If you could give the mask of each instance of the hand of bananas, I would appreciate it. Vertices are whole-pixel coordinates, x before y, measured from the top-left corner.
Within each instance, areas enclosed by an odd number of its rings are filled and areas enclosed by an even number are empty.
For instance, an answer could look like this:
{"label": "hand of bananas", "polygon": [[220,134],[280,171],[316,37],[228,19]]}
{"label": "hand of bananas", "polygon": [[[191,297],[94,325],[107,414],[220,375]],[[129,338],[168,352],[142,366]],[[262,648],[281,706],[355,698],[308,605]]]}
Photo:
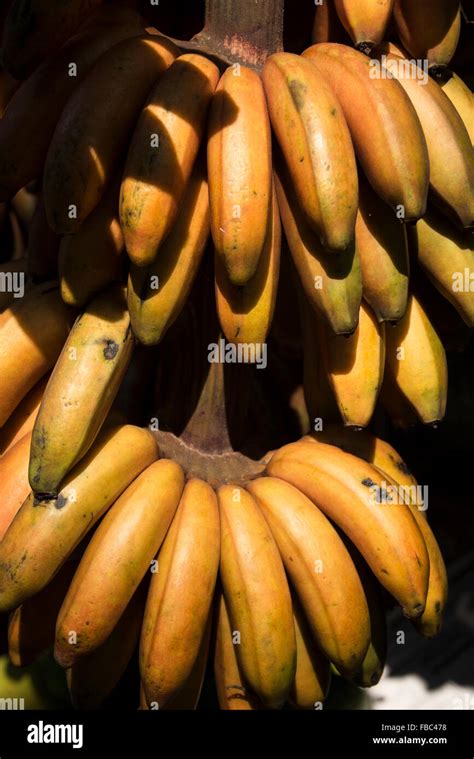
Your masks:
{"label": "hand of bananas", "polygon": [[[437,424],[445,415],[448,382],[445,349],[433,323],[440,303],[471,329],[474,324],[474,178],[472,93],[449,68],[461,27],[458,2],[427,0],[423,13],[410,0],[335,0],[317,8],[312,45],[300,55],[280,51],[269,56],[261,72],[236,62],[222,70],[202,51],[184,52],[124,4],[70,1],[59,24],[51,3],[34,0],[29,35],[21,28],[23,0],[13,0],[3,26],[0,90],[0,202],[11,207],[32,187],[40,192],[28,234],[26,261],[18,254],[1,265],[2,284],[27,269],[30,276],[24,298],[0,294],[0,462],[2,505],[0,512],[0,611],[10,612],[9,641],[11,660],[24,665],[54,641],[56,659],[67,669],[72,701],[80,708],[97,708],[115,688],[140,641],[141,708],[195,709],[209,656],[214,656],[217,692],[221,709],[317,708],[328,692],[331,668],[364,687],[378,682],[385,658],[385,608],[394,598],[421,633],[429,637],[439,630],[447,593],[446,570],[412,478],[392,447],[366,430],[379,399],[396,425]],[[211,243],[214,260],[216,309],[222,332],[229,343],[264,344],[270,332],[279,287],[280,259],[291,279],[291,309],[299,311],[304,363],[304,390],[309,419],[323,419],[323,432],[290,443],[266,458],[265,475],[238,485],[229,480],[216,490],[203,477],[189,479],[180,462],[160,457],[156,439],[147,429],[115,423],[113,404],[137,345],[158,345],[184,308]]]}

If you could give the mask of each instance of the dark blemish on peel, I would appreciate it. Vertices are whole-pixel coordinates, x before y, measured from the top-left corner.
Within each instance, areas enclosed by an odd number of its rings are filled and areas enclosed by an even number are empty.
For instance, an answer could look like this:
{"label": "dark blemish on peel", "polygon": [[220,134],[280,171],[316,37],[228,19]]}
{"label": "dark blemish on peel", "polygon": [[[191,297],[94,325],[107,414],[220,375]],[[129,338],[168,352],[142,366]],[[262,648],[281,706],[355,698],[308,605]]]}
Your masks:
{"label": "dark blemish on peel", "polygon": [[56,504],[55,505],[56,509],[60,510],[66,506],[68,502],[68,500],[69,499],[65,498],[61,493],[56,500]]}
{"label": "dark blemish on peel", "polygon": [[104,356],[106,360],[113,360],[116,356],[118,352],[119,348],[118,344],[115,341],[106,339],[105,341],[105,347],[103,351]]}

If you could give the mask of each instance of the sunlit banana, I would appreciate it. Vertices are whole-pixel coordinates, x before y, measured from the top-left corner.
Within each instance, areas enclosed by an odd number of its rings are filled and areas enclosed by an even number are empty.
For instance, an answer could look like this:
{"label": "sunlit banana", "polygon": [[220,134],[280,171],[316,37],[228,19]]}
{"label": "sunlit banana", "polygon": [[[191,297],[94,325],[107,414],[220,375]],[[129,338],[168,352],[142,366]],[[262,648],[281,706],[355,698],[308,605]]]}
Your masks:
{"label": "sunlit banana", "polygon": [[221,78],[214,95],[210,111],[207,151],[212,234],[216,251],[231,283],[237,286],[245,285],[255,274],[267,235],[268,221],[271,212],[272,190],[271,132],[264,91],[261,78],[254,70],[241,65],[228,67]]}
{"label": "sunlit banana", "polygon": [[369,304],[380,321],[397,322],[405,313],[407,304],[409,280],[409,264],[406,227],[397,220],[389,208],[376,194],[365,179],[360,177],[359,208],[356,225],[356,245],[361,267],[364,298]]}
{"label": "sunlit banana", "polygon": [[448,382],[446,356],[440,340],[419,301],[412,294],[409,299],[406,315],[399,323],[386,331],[386,372],[390,381],[394,383],[405,400],[413,409],[424,424],[433,424],[443,419],[445,413]]}
{"label": "sunlit banana", "polygon": [[358,327],[352,336],[335,336],[325,324],[322,329],[320,350],[322,362],[337,403],[341,417],[345,425],[358,428],[367,426],[372,418],[383,380],[385,357],[385,326],[377,321],[369,306],[362,302],[361,306]]}
{"label": "sunlit banana", "polygon": [[29,472],[30,485],[38,497],[55,497],[65,476],[90,448],[114,400],[132,356],[134,342],[123,287],[117,287],[98,296],[77,320],[72,329],[47,385],[33,430]]}
{"label": "sunlit banana", "polygon": [[354,235],[358,195],[358,182],[354,151],[346,121],[340,105],[324,78],[320,76],[309,60],[290,53],[276,53],[268,58],[262,74],[273,128],[281,147],[298,203],[302,208],[311,227],[325,247],[339,251],[344,250],[353,242]]}
{"label": "sunlit banana", "polygon": [[328,693],[331,678],[330,663],[323,655],[311,634],[310,628],[299,603],[296,598],[293,598],[294,617],[297,657],[295,679],[289,697],[289,701],[295,708],[307,710],[320,708]]}
{"label": "sunlit banana", "polygon": [[63,667],[68,668],[77,660],[99,648],[111,634],[154,558],[165,536],[179,502],[184,485],[184,475],[178,463],[164,459],[151,464],[125,491],[105,516],[92,538],[80,563],[59,614],[56,629],[55,658]]}
{"label": "sunlit banana", "polygon": [[305,221],[303,213],[299,207],[294,193],[284,175],[275,175],[275,182],[284,231],[301,284],[306,296],[313,306],[325,319],[336,334],[350,334],[356,329],[362,293],[362,283],[359,258],[353,245],[347,251],[335,252],[328,252],[321,245],[316,235]]}
{"label": "sunlit banana", "polygon": [[207,483],[194,479],[187,482],[177,511],[159,554],[157,571],[153,576],[148,595],[140,643],[140,672],[145,691],[147,704],[153,708],[162,709],[176,697],[187,681],[191,674],[205,634],[217,575],[219,559],[219,513],[215,493]]}
{"label": "sunlit banana", "polygon": [[398,218],[406,222],[419,219],[425,213],[429,180],[429,164],[427,147],[421,124],[413,106],[398,82],[380,75],[380,69],[368,57],[357,51],[343,45],[329,43],[312,46],[303,53],[317,68],[333,89],[340,103],[349,127],[358,159],[370,183],[383,200],[393,208]]}
{"label": "sunlit banana", "polygon": [[266,240],[254,275],[245,285],[239,287],[232,284],[219,254],[216,254],[215,265],[215,283],[217,311],[221,327],[225,336],[230,343],[251,343],[260,344],[265,342],[271,326],[275,305],[279,280],[281,237],[281,226],[277,200],[274,192],[271,213],[268,220]]}
{"label": "sunlit banana", "polygon": [[267,467],[268,474],[281,478],[292,484],[309,497],[330,518],[343,530],[361,553],[380,582],[398,601],[407,617],[416,618],[422,614],[425,606],[428,587],[429,559],[423,538],[413,516],[405,506],[392,503],[383,487],[383,478],[373,466],[333,446],[311,442],[298,442],[284,447],[274,454]]}
{"label": "sunlit banana", "polygon": [[209,235],[209,207],[208,186],[202,163],[198,162],[191,176],[182,205],[174,226],[162,245],[156,259],[150,266],[144,267],[132,265],[129,277],[127,301],[133,330],[137,339],[144,345],[153,345],[161,341],[167,330],[179,315],[189,295],[205,250]]}
{"label": "sunlit banana", "polygon": [[0,542],[18,511],[30,492],[30,488],[28,480],[28,464],[31,441],[31,431],[14,444],[0,459],[0,479],[2,491],[0,509]]}
{"label": "sunlit banana", "polygon": [[249,687],[269,707],[279,707],[285,701],[294,678],[296,662],[295,637],[290,593],[282,561],[268,525],[252,496],[241,488],[227,484],[219,489],[218,494],[221,522],[221,551],[220,574],[233,634],[238,636],[236,654],[243,676]]}
{"label": "sunlit banana", "polygon": [[62,302],[57,286],[53,283],[47,283],[31,290],[23,299],[15,301],[13,305],[0,315],[0,364],[2,368],[0,376],[0,427],[4,424],[20,402],[33,387],[54,365],[66,340],[74,313]]}
{"label": "sunlit banana", "polygon": [[139,266],[145,266],[153,262],[161,244],[171,229],[180,208],[204,130],[207,111],[219,77],[217,66],[208,59],[198,54],[184,54],[173,63],[153,89],[139,119],[130,145],[121,189],[120,216],[127,251],[132,262]]}
{"label": "sunlit banana", "polygon": [[394,0],[334,0],[338,15],[346,30],[350,35],[356,47],[364,52],[368,52],[375,45],[382,41],[393,10]]}

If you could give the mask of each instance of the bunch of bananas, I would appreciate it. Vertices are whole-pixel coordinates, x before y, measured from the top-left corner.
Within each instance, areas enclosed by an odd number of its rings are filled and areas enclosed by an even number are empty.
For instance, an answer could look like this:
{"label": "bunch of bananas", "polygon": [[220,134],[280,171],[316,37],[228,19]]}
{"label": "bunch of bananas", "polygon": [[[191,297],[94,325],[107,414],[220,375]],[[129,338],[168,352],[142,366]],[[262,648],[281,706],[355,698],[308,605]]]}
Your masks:
{"label": "bunch of bananas", "polygon": [[[370,686],[380,679],[385,657],[385,608],[393,597],[424,636],[438,632],[446,599],[446,571],[411,474],[391,446],[362,428],[369,426],[379,397],[395,424],[435,424],[444,417],[448,385],[446,355],[431,314],[446,300],[470,330],[474,324],[473,248],[474,176],[472,94],[448,68],[459,33],[459,4],[450,0],[428,0],[424,3],[334,0],[317,8],[313,45],[301,55],[279,51],[269,56],[261,72],[237,62],[221,67],[201,50],[186,52],[145,22],[128,3],[70,0],[58,15],[57,0],[13,0],[3,25],[2,60],[8,72],[0,77],[0,201],[6,204],[37,182],[41,189],[29,228],[26,261],[2,264],[4,276],[27,269],[33,281],[20,301],[5,293],[0,315],[0,611],[10,612],[9,639],[11,661],[22,666],[54,642],[56,659],[66,668],[73,701],[80,707],[100,706],[118,683],[140,639],[141,708],[180,709],[196,707],[211,649],[220,704],[223,709],[278,708],[288,700],[296,708],[313,708],[327,696],[331,668],[359,685]],[[119,419],[113,404],[138,345],[158,345],[183,310],[209,248],[214,256],[215,304],[222,333],[231,344],[264,344],[269,336],[280,284],[280,257],[291,281],[291,308],[299,311],[304,360],[304,392],[309,419],[325,421],[322,430],[263,457],[263,475],[238,484],[230,473],[217,489],[207,476],[191,477],[181,461],[160,457],[157,435]],[[393,12],[398,44],[383,41]],[[428,59],[431,76],[411,56]]]}
{"label": "bunch of bananas", "polygon": [[[366,688],[377,683],[383,671],[386,646],[385,608],[393,598],[423,636],[432,637],[439,629],[448,593],[443,558],[425,516],[414,478],[392,446],[367,432],[355,433],[338,426],[288,445],[268,456],[264,475],[249,481],[245,488],[229,482],[216,491],[202,479],[187,477],[178,462],[160,457],[156,440],[150,431],[109,419],[88,452],[80,459],[85,444],[77,427],[56,427],[62,414],[50,389],[63,380],[63,392],[69,387],[62,364],[73,345],[70,336],[37,412],[43,387],[21,404],[6,427],[1,445],[2,507],[0,526],[0,611],[9,611],[9,652],[12,663],[23,667],[53,643],[56,660],[65,668],[73,703],[80,708],[98,708],[116,686],[140,641],[141,708],[192,709],[197,706],[208,659],[212,650],[219,703],[222,709],[278,708],[286,701],[300,710],[319,708],[327,695],[332,664],[339,674]],[[71,332],[83,340],[88,316],[79,319]],[[108,347],[102,343],[94,349],[105,367]],[[60,481],[55,494],[47,497],[42,489]],[[52,401],[60,417],[46,415]],[[30,492],[26,472],[31,447]]]}

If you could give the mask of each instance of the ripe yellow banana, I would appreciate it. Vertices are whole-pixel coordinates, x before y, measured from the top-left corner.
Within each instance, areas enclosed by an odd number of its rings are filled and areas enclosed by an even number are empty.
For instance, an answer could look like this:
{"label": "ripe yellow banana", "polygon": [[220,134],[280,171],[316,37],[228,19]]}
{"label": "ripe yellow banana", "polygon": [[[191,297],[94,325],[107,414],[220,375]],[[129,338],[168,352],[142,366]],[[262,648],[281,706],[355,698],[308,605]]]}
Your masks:
{"label": "ripe yellow banana", "polygon": [[445,78],[439,82],[442,89],[455,107],[467,130],[472,143],[474,144],[474,96],[470,89],[458,75],[453,72],[449,72],[449,78]]}
{"label": "ripe yellow banana", "polygon": [[292,706],[299,709],[308,710],[320,708],[320,704],[324,701],[328,693],[331,677],[330,663],[324,656],[312,637],[309,626],[299,603],[294,596],[293,600],[297,658],[295,678],[289,696],[289,701]]}
{"label": "ripe yellow banana", "polygon": [[132,264],[128,284],[128,305],[133,331],[137,339],[144,345],[154,345],[161,341],[167,330],[179,315],[189,295],[205,250],[209,235],[209,205],[208,186],[203,166],[199,162],[193,170],[177,220],[161,247],[155,260],[149,267],[139,267]]}
{"label": "ripe yellow banana", "polygon": [[98,296],[78,318],[72,329],[54,369],[46,388],[33,431],[29,471],[29,477],[31,488],[39,498],[56,497],[64,477],[89,449],[110,409],[130,361],[133,352],[134,342],[123,288],[119,286]]}
{"label": "ripe yellow banana", "polygon": [[336,400],[342,420],[346,426],[360,428],[368,425],[373,415],[382,384],[385,360],[385,325],[378,323],[369,306],[362,302],[361,306],[358,327],[352,336],[335,336],[326,325],[322,325],[321,354],[323,365]]}
{"label": "ripe yellow banana", "polygon": [[303,53],[317,68],[333,89],[340,103],[349,127],[357,156],[370,183],[381,198],[394,209],[399,219],[406,222],[414,221],[423,216],[426,206],[429,181],[429,161],[425,137],[414,107],[398,82],[390,78],[383,78],[373,62],[364,54],[343,45],[328,43],[312,46]]}
{"label": "ripe yellow banana", "polygon": [[142,267],[151,264],[156,257],[158,249],[174,223],[181,205],[204,130],[207,111],[219,77],[218,67],[205,57],[195,54],[186,54],[179,57],[164,74],[152,91],[139,119],[130,145],[121,190],[120,215],[126,248],[132,263]]}
{"label": "ripe yellow banana", "polygon": [[451,60],[457,47],[460,33],[461,23],[460,2],[457,0],[395,0],[394,17],[398,34],[403,45],[412,56],[419,59],[427,59],[430,66],[448,65]]}
{"label": "ripe yellow banana", "polygon": [[149,568],[163,541],[178,505],[184,486],[184,477],[181,467],[175,462],[164,459],[152,464],[129,486],[105,516],[88,545],[59,613],[56,629],[55,658],[66,669],[82,657],[98,649],[108,638]]}
{"label": "ripe yellow banana", "polygon": [[428,592],[424,613],[414,621],[415,628],[425,637],[431,638],[437,635],[440,630],[448,596],[448,581],[446,568],[440,548],[423,512],[418,509],[416,505],[412,503],[411,510],[425,541],[429,557],[430,566]]}
{"label": "ripe yellow banana", "polygon": [[97,207],[83,223],[76,234],[63,236],[59,247],[58,264],[62,300],[69,305],[81,308],[95,295],[112,283],[122,280],[125,270],[125,251],[122,233],[118,216],[118,185],[113,183]]}
{"label": "ripe yellow banana", "polygon": [[386,331],[386,374],[423,423],[433,424],[443,419],[445,413],[448,382],[446,355],[440,340],[421,305],[414,295],[410,295],[406,314],[399,323]]}
{"label": "ripe yellow banana", "polygon": [[0,454],[3,455],[28,433],[32,431],[34,424],[49,376],[48,374],[34,386],[21,402],[0,430]]}
{"label": "ripe yellow banana", "polygon": [[268,525],[252,496],[241,488],[231,485],[224,485],[218,492],[221,521],[221,552],[220,573],[233,635],[237,634],[236,654],[244,679],[265,705],[275,708],[281,706],[285,701],[294,678],[296,662],[296,648],[290,592],[282,561]]}
{"label": "ripe yellow banana", "polygon": [[273,456],[267,467],[268,474],[281,478],[292,484],[311,499],[321,510],[341,528],[358,549],[379,581],[398,601],[407,617],[414,618],[421,615],[425,607],[428,584],[429,562],[424,540],[413,516],[405,506],[393,503],[383,488],[384,477],[371,465],[335,447],[321,443],[298,442],[284,447]]}
{"label": "ripe yellow banana", "polygon": [[421,71],[415,63],[401,59],[398,55],[388,54],[383,59],[384,66],[401,85],[416,111],[424,133],[428,150],[430,173],[430,188],[432,200],[459,225],[465,227],[474,226],[474,154],[470,137],[464,124],[456,109],[437,83],[427,75],[420,77]]}
{"label": "ripe yellow banana", "polygon": [[365,179],[360,176],[359,199],[359,210],[356,225],[356,245],[361,267],[364,298],[374,311],[379,321],[397,322],[405,314],[407,303],[409,279],[409,263],[406,226],[396,219],[390,209],[376,194]]}
{"label": "ripe yellow banana", "polygon": [[0,379],[0,428],[5,423],[18,405],[33,387],[52,367],[56,361],[66,340],[74,313],[62,302],[57,286],[53,283],[47,283],[31,290],[23,299],[15,301],[13,305],[0,315],[0,364],[2,368]]}
{"label": "ripe yellow banana", "polygon": [[127,145],[127,141],[150,90],[160,76],[171,65],[179,51],[173,43],[165,38],[146,34],[123,41],[106,52],[78,86],[64,108],[51,141],[44,169],[43,192],[49,225],[58,234],[74,234],[98,204]]}
{"label": "ripe yellow banana", "polygon": [[[340,671],[349,676],[359,669],[368,648],[370,631],[368,609],[358,575],[351,559],[339,536],[326,518],[303,493],[283,480],[272,476],[260,478],[250,483],[248,488],[261,508],[279,548],[286,569],[302,605],[316,643],[327,658],[335,664]],[[313,449],[315,444],[306,444]]]}
{"label": "ripe yellow banana", "polygon": [[336,334],[350,334],[356,329],[362,293],[362,283],[359,258],[353,246],[346,251],[328,253],[321,245],[315,233],[310,229],[298,204],[294,193],[286,179],[275,174],[275,182],[280,211],[284,230],[292,256],[304,293],[312,305],[324,318]]}
{"label": "ripe yellow banana", "polygon": [[394,4],[394,0],[334,0],[336,9],[339,17],[347,32],[358,49],[364,52],[369,52],[373,46],[379,44],[384,37],[387,26],[392,14]]}
{"label": "ripe yellow banana", "polygon": [[190,675],[185,683],[174,698],[165,706],[165,710],[196,710],[199,700],[202,688],[207,666],[210,644],[212,615],[210,613],[209,617],[199,651]]}
{"label": "ripe yellow banana", "polygon": [[148,705],[165,708],[179,692],[186,683],[191,674],[205,634],[217,575],[219,560],[219,512],[215,493],[207,483],[194,479],[187,482],[175,516],[158,556],[158,570],[152,579],[147,601],[140,645],[140,671]]}
{"label": "ripe yellow banana", "polygon": [[236,286],[245,285],[255,274],[267,235],[268,221],[271,212],[272,190],[271,132],[264,91],[260,75],[245,66],[235,65],[228,68],[221,78],[214,95],[210,111],[207,152],[212,234],[216,252],[231,283]]}
{"label": "ripe yellow banana", "polygon": [[340,105],[324,78],[319,75],[309,60],[290,53],[276,53],[268,58],[262,74],[273,128],[281,147],[298,203],[303,210],[309,223],[324,247],[339,251],[347,249],[354,239],[358,197],[358,184],[356,162],[349,130]]}
{"label": "ripe yellow banana", "polygon": [[238,646],[237,637],[235,643],[224,594],[219,591],[216,603],[217,607],[216,638],[214,660],[214,671],[218,701],[221,710],[237,711],[244,710],[258,710],[264,708],[255,694],[250,691],[242,676],[236,651]]}
{"label": "ripe yellow banana", "polygon": [[436,288],[455,308],[468,327],[474,327],[474,232],[470,230],[462,232],[456,229],[444,219],[431,210],[409,233],[409,239],[412,252]]}
{"label": "ripe yellow banana", "polygon": [[254,275],[245,285],[238,287],[229,280],[228,273],[218,253],[215,259],[215,286],[217,311],[222,331],[230,343],[250,343],[261,344],[265,342],[271,326],[277,294],[279,278],[281,242],[281,225],[275,191],[273,191],[272,209],[268,221],[266,240]]}
{"label": "ripe yellow banana", "polygon": [[81,540],[136,476],[157,458],[158,451],[155,439],[148,430],[129,425],[104,431],[86,456],[74,469],[67,478],[57,499],[37,503],[32,493],[26,499],[6,533],[0,545],[0,611],[11,610],[45,587]]}
{"label": "ripe yellow banana", "polygon": [[57,615],[77,565],[77,561],[71,560],[66,562],[47,586],[33,597],[28,599],[10,614],[8,628],[9,658],[16,667],[24,667],[30,665],[44,651],[54,644],[54,634]]}
{"label": "ripe yellow banana", "polygon": [[2,491],[0,514],[0,542],[4,535],[30,491],[28,479],[28,464],[31,441],[31,432],[28,432],[0,458],[0,479]]}
{"label": "ripe yellow banana", "polygon": [[76,709],[87,710],[93,710],[98,709],[112,692],[120,680],[135,651],[139,639],[145,601],[145,587],[140,586],[134,594],[110,635],[100,647],[92,653],[77,660],[66,672],[66,677],[72,703]]}

